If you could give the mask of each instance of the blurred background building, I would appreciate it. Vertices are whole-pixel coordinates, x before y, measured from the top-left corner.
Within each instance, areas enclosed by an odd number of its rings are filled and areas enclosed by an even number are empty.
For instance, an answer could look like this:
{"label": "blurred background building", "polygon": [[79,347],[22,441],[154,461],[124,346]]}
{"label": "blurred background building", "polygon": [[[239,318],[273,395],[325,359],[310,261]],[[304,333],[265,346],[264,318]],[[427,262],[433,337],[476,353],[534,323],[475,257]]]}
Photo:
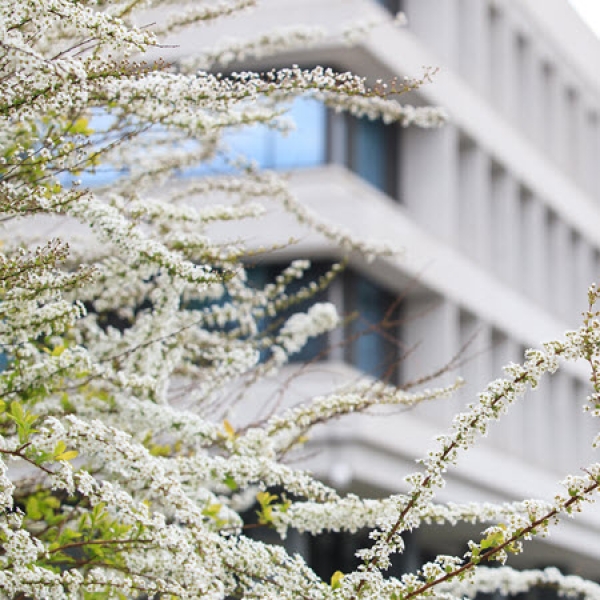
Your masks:
{"label": "blurred background building", "polygon": [[[329,357],[295,379],[289,391],[297,399],[363,373],[405,384],[446,366],[462,348],[460,365],[429,385],[436,385],[462,374],[468,382],[457,398],[413,410],[338,422],[314,437],[311,467],[339,487],[372,497],[404,490],[403,476],[415,469],[414,460],[434,445],[433,436],[448,429],[452,417],[487,382],[502,375],[501,365],[522,359],[524,349],[561,336],[565,330],[577,327],[587,304],[586,287],[600,275],[600,70],[600,43],[565,0],[263,0],[258,11],[177,39],[176,57],[190,56],[226,34],[248,39],[281,26],[317,25],[335,32],[357,20],[381,22],[354,46],[348,47],[340,37],[235,66],[260,69],[298,64],[307,68],[318,64],[367,76],[371,82],[422,74],[424,65],[440,67],[434,81],[402,100],[446,107],[451,122],[440,130],[404,129],[332,112],[313,101],[297,101],[291,109],[298,131],[286,137],[259,127],[232,137],[230,143],[265,167],[290,171],[294,193],[321,216],[367,238],[390,241],[407,249],[403,257],[370,263],[355,257],[346,272],[322,295],[335,302],[344,314],[360,313],[344,330],[312,344],[301,357],[312,358],[328,346]],[[594,459],[590,443],[598,427],[583,410],[589,375],[585,365],[568,365],[513,409],[448,476],[448,486],[438,494],[442,500],[502,502],[529,497],[553,498],[565,473],[578,471]],[[547,541],[537,543],[513,563],[533,568],[549,564],[596,579],[600,557],[600,513],[592,508],[558,528]],[[314,276],[339,256],[329,244],[300,230],[280,213],[273,213],[257,231],[244,226],[243,235],[259,244],[299,236],[300,242],[254,267],[256,281],[271,280],[291,256],[311,257]],[[468,537],[480,529],[430,527],[413,535],[406,554],[393,569],[409,569],[435,553],[462,554]],[[314,542],[298,537],[295,542],[323,576],[352,565],[354,546],[367,540],[333,533]],[[408,27],[394,26],[390,12],[405,11]]]}

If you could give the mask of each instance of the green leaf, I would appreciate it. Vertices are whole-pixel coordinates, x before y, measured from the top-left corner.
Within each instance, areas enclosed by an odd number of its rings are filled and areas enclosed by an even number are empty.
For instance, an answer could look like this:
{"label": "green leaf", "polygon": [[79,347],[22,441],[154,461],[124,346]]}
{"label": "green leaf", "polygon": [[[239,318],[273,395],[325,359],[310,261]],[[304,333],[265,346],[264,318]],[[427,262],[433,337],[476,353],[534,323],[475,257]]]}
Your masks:
{"label": "green leaf", "polygon": [[54,348],[51,353],[51,356],[56,357],[60,356],[64,351],[67,348],[63,345],[62,345]]}
{"label": "green leaf", "polygon": [[213,503],[204,508],[202,514],[212,519],[216,519],[222,508],[222,504],[217,503]]}
{"label": "green leaf", "polygon": [[73,124],[69,128],[69,133],[77,134],[82,135],[91,135],[95,131],[89,127],[89,122],[87,118],[82,117],[73,122]]}
{"label": "green leaf", "polygon": [[29,518],[34,520],[38,520],[42,519],[43,515],[40,509],[39,502],[35,496],[32,496],[27,499],[26,506],[26,513]]}
{"label": "green leaf", "polygon": [[493,548],[502,544],[505,540],[505,535],[503,531],[493,531],[488,534],[486,538],[481,541],[480,546],[482,550]]}
{"label": "green leaf", "polygon": [[256,498],[259,503],[261,507],[265,507],[271,504],[276,500],[277,500],[278,496],[272,494],[267,491],[263,491],[256,494]]}
{"label": "green leaf", "polygon": [[340,571],[336,571],[331,577],[330,584],[332,589],[337,589],[341,587],[341,581],[344,577],[344,573]]}
{"label": "green leaf", "polygon": [[67,451],[55,456],[56,461],[57,460],[61,460],[68,461],[73,459],[77,457],[79,453],[75,450],[69,450],[71,451]]}
{"label": "green leaf", "polygon": [[233,441],[236,437],[236,433],[234,428],[231,424],[226,418],[223,422],[223,426],[225,430],[226,434],[229,439]]}
{"label": "green leaf", "polygon": [[231,491],[235,491],[238,489],[238,485],[234,479],[231,475],[226,475],[226,476],[223,481],[223,482]]}
{"label": "green leaf", "polygon": [[32,428],[32,424],[38,419],[38,416],[28,411],[24,411],[22,406],[19,402],[13,401],[10,406],[10,414],[7,416],[14,421],[17,429],[20,444],[25,444],[32,433],[36,433],[36,430]]}

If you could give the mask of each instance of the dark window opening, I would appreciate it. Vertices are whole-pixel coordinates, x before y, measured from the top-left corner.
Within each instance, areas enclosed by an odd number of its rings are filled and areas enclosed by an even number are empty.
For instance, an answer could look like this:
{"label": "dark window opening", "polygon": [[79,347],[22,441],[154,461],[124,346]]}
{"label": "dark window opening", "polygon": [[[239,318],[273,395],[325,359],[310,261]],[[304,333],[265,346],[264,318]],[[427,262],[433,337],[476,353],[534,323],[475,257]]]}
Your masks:
{"label": "dark window opening", "polygon": [[404,11],[403,4],[403,0],[375,0],[382,6],[393,14]]}
{"label": "dark window opening", "polygon": [[369,375],[393,384],[398,384],[398,364],[400,356],[399,345],[399,333],[401,310],[398,298],[369,280],[355,273],[349,272],[344,275],[344,313],[351,318],[346,328],[345,356],[348,362]]}
{"label": "dark window opening", "polygon": [[397,196],[396,181],[397,152],[397,135],[399,130],[396,125],[387,125],[379,120],[372,120],[365,118],[358,119],[349,117],[349,157],[348,166],[361,177],[378,189],[390,196],[395,198]]}
{"label": "dark window opening", "polygon": [[348,114],[341,115],[329,110],[328,115],[328,133],[327,137],[328,145],[328,162],[342,164],[381,191],[392,198],[398,199],[399,159],[399,151],[401,128],[396,124],[385,124],[380,120],[371,120],[366,117],[358,118]]}
{"label": "dark window opening", "polygon": [[[309,298],[292,304],[274,316],[264,317],[259,325],[260,331],[278,330],[294,313],[305,312],[315,303],[328,301],[328,289],[318,291]],[[309,362],[326,358],[329,345],[329,337],[326,333],[319,336],[310,338],[301,350],[289,357],[290,362]],[[331,267],[331,263],[313,262],[301,279],[294,280],[286,287],[286,295],[292,297],[303,288],[314,282],[327,273]],[[249,283],[253,287],[260,289],[273,282],[283,269],[281,265],[262,265],[246,269]],[[266,351],[262,359],[267,358]]]}

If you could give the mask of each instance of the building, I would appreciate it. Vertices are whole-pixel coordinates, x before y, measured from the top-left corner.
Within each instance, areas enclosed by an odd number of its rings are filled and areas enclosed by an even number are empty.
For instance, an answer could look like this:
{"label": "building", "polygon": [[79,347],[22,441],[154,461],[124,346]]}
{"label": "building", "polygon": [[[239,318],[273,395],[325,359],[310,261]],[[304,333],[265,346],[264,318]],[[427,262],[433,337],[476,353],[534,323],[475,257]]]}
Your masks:
{"label": "building", "polygon": [[[313,103],[297,104],[293,110],[299,125],[298,136],[283,140],[267,132],[252,136],[251,152],[265,166],[290,170],[294,192],[319,214],[367,238],[389,239],[407,248],[404,257],[369,264],[357,259],[327,293],[346,313],[359,309],[368,323],[379,324],[396,298],[400,299],[393,315],[395,343],[380,335],[364,335],[356,343],[338,344],[340,337],[325,342],[333,348],[329,361],[297,381],[296,393],[318,389],[361,371],[406,382],[445,365],[466,345],[460,370],[469,383],[457,399],[380,419],[375,417],[336,423],[314,441],[320,450],[311,466],[337,484],[370,496],[403,490],[403,476],[414,469],[414,460],[431,446],[434,435],[448,428],[452,415],[488,381],[501,375],[501,365],[522,359],[523,350],[578,326],[586,301],[586,287],[600,275],[600,178],[596,175],[600,140],[600,44],[565,0],[264,0],[260,10],[229,22],[226,33],[246,38],[282,25],[320,25],[334,32],[359,18],[382,21],[353,48],[333,40],[247,63],[252,68],[298,64],[323,64],[382,80],[422,73],[422,65],[441,67],[434,81],[409,98],[412,102],[442,105],[448,110],[452,122],[440,130],[401,129],[330,113]],[[580,470],[592,459],[591,441],[598,427],[583,411],[588,375],[586,365],[567,365],[536,393],[529,396],[449,475],[440,499],[504,501],[533,497],[553,497],[564,474]],[[600,512],[591,510],[566,523],[514,564],[526,566],[554,565],[596,579],[600,555]],[[416,534],[404,567],[433,552],[461,553],[470,530],[432,528]],[[281,256],[310,256],[318,267],[336,258],[328,244],[299,232],[302,241]],[[313,562],[327,563],[338,550],[351,562],[352,544],[334,535],[311,550]],[[258,244],[294,234],[282,215],[274,214],[263,229],[251,232]],[[179,37],[175,57],[189,56],[198,50],[197,31]],[[404,10],[410,25],[398,29],[386,15]],[[204,29],[201,45],[210,45],[224,30]]]}

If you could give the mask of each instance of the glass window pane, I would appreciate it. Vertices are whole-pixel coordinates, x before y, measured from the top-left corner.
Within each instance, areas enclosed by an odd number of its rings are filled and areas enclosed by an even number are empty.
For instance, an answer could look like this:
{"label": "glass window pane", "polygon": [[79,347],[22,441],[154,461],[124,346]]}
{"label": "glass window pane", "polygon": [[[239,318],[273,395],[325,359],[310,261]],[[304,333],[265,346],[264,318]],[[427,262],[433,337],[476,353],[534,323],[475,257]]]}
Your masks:
{"label": "glass window pane", "polygon": [[394,13],[400,12],[402,9],[400,0],[375,0],[385,8],[391,12]]}
{"label": "glass window pane", "polygon": [[272,164],[269,151],[270,141],[269,137],[271,133],[264,125],[255,125],[250,127],[246,127],[241,130],[227,133],[224,138],[227,145],[231,150],[232,157],[241,155],[246,159],[254,161],[260,166],[264,168],[269,168]]}
{"label": "glass window pane", "polygon": [[356,173],[374,186],[383,191],[387,191],[389,163],[386,145],[387,136],[386,127],[381,121],[372,121],[365,118],[356,121],[355,135],[353,147],[352,168]]}
{"label": "glass window pane", "polygon": [[325,162],[326,135],[326,110],[322,103],[309,99],[297,99],[290,110],[289,115],[296,125],[296,129],[285,136],[273,131],[273,155],[275,168],[298,168],[316,166]]}
{"label": "glass window pane", "polygon": [[[326,161],[326,110],[322,103],[311,99],[299,98],[294,101],[287,115],[294,123],[296,128],[286,135],[263,125],[256,125],[226,133],[224,137],[231,158],[239,156],[257,163],[259,167],[271,169],[290,169],[316,166]],[[226,161],[221,157],[208,164],[200,165],[185,174],[196,176],[231,171]]]}
{"label": "glass window pane", "polygon": [[349,314],[356,313],[356,319],[352,322],[348,332],[350,340],[347,350],[347,354],[349,362],[364,372],[374,377],[385,378],[393,383],[396,379],[394,366],[398,358],[397,337],[397,328],[398,310],[394,309],[395,301],[393,296],[370,281],[357,275],[349,274],[347,278],[346,289],[347,306],[345,312]]}
{"label": "glass window pane", "polygon": [[[184,171],[183,177],[195,177],[228,173],[233,171],[231,160],[240,157],[258,164],[260,168],[279,169],[301,168],[316,166],[326,162],[326,110],[323,104],[315,100],[306,98],[298,98],[292,104],[287,114],[295,124],[295,129],[286,135],[262,125],[249,126],[234,130],[224,132],[223,139],[227,155],[219,154],[212,161],[199,164]],[[109,164],[102,164],[94,171],[87,170],[78,177],[85,186],[97,186],[111,183],[123,175],[122,168]],[[114,120],[106,111],[98,110],[90,121],[91,128],[99,132],[107,131]],[[71,185],[74,178],[64,175],[60,181],[65,185]],[[142,134],[151,146],[152,131]],[[91,138],[100,139],[100,134]]]}
{"label": "glass window pane", "polygon": [[[327,289],[318,292],[310,298],[293,305],[289,308],[280,312],[273,317],[265,316],[258,325],[261,332],[275,326],[274,333],[295,313],[308,311],[313,304],[327,301]],[[328,345],[328,337],[326,333],[317,337],[310,338],[302,349],[289,357],[290,362],[309,362],[317,359],[320,360],[325,358]],[[248,284],[260,290],[268,283],[273,283],[284,267],[277,265],[264,265],[247,269]],[[311,282],[316,281],[330,269],[332,265],[314,262],[301,279],[292,281],[286,289],[286,294],[291,297]],[[268,357],[268,352],[263,352],[262,361]]]}

